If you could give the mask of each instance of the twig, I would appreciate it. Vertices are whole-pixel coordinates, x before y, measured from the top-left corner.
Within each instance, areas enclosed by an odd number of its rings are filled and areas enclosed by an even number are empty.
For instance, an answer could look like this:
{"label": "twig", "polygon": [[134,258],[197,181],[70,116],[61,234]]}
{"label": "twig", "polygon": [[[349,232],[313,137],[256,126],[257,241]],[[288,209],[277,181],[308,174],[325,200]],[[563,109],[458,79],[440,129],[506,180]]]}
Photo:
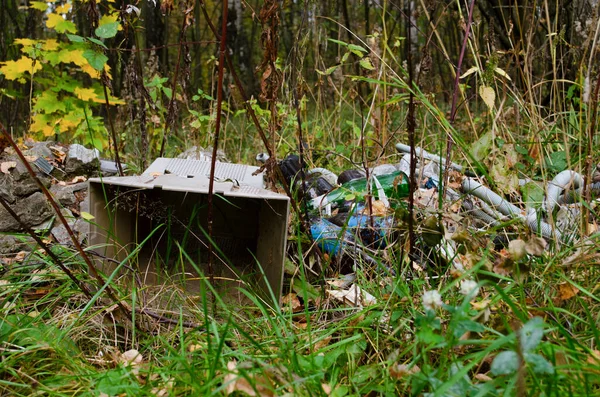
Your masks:
{"label": "twig", "polygon": [[[29,163],[2,123],[0,123],[0,129],[10,144],[13,148],[32,178],[44,194],[56,213],[59,219],[64,226],[79,254],[86,263],[89,273],[99,282],[99,287],[104,285],[104,281],[91,261],[89,257],[83,249],[76,236],[61,212],[55,200],[47,189],[39,179]],[[119,308],[127,317],[131,319],[131,311],[125,307],[122,303],[116,296],[110,285],[106,285],[106,291],[112,301],[114,301]]]}
{"label": "twig", "polygon": [[108,83],[108,76],[105,71],[103,71],[101,80],[102,82],[105,101],[105,106],[110,129],[114,147],[115,157],[115,161],[120,176],[124,175],[122,166],[119,155],[119,151],[118,146],[117,137],[110,111],[110,106],[107,87]]}
{"label": "twig", "polygon": [[181,65],[182,49],[184,46],[184,41],[185,33],[187,29],[188,23],[187,15],[193,11],[193,6],[187,8],[184,14],[180,31],[178,55],[175,70],[171,87],[171,97],[169,103],[167,112],[166,123],[160,148],[159,157],[163,157],[166,146],[166,142],[173,123],[175,118],[175,100],[176,96],[177,82]]}
{"label": "twig", "polygon": [[[584,175],[586,181],[590,181],[592,161],[592,150],[596,131],[598,102],[600,93],[600,71],[599,69],[597,76],[596,84],[593,95],[590,99],[591,99],[590,107],[591,111],[591,119],[588,131],[588,143],[586,151],[587,152]],[[582,234],[587,234],[588,226],[588,207],[584,205],[582,208]],[[587,203],[591,203],[591,183],[586,182],[584,184],[582,196]]]}
{"label": "twig", "polygon": [[215,128],[213,148],[211,162],[208,197],[207,222],[207,229],[209,241],[208,271],[211,285],[214,285],[214,273],[212,261],[214,252],[212,240],[213,222],[213,199],[215,171],[218,146],[221,123],[221,116],[223,96],[223,85],[224,65],[226,49],[227,20],[228,8],[228,0],[223,0],[222,7],[222,28],[220,40],[218,74],[217,93],[217,103]]}
{"label": "twig", "polygon": [[[262,128],[254,110],[250,104],[242,83],[234,67],[231,58],[227,52],[225,55],[230,73],[234,80],[235,85],[239,92],[247,112],[256,128],[261,139],[266,149],[278,180],[281,184],[287,196],[289,197],[292,208],[299,216],[303,216],[293,196],[289,186],[276,160],[276,155],[266,136],[265,132]],[[199,0],[200,2],[201,9],[209,27],[218,40],[220,37],[205,8],[204,0]],[[304,229],[304,224],[302,221],[301,223]]]}
{"label": "twig", "polygon": [[[471,27],[475,0],[471,0],[467,17],[465,33],[457,65],[455,77],[451,108],[451,112],[449,120],[450,124],[453,125],[455,120],[458,106],[457,107],[458,94],[460,89],[459,82],[461,73],[461,69],[465,54]],[[451,164],[451,154],[453,143],[453,139],[450,133],[447,137],[446,154],[446,164]],[[449,182],[449,166],[444,171],[442,182],[442,193],[441,197],[445,197],[446,188]]]}
{"label": "twig", "polygon": [[[412,42],[412,27],[407,23],[407,28],[406,52],[409,80],[409,104],[407,118],[407,125],[408,139],[410,147],[409,191],[408,204],[409,257],[410,269],[412,273],[412,262],[414,255],[415,244],[414,215],[414,194],[416,190],[416,165],[415,142],[415,131],[416,127],[415,114],[415,108],[413,86],[413,82],[414,76],[411,44]],[[408,14],[407,18],[410,22],[412,15],[411,2],[408,2]]]}
{"label": "twig", "polygon": [[146,315],[155,319],[160,323],[179,325],[180,324],[186,328],[196,328],[200,327],[200,325],[192,322],[176,320],[168,317],[163,316],[152,311],[148,309],[136,309],[136,312],[142,314]]}
{"label": "twig", "polygon": [[93,296],[93,295],[84,283],[77,279],[70,269],[68,269],[60,259],[39,236],[35,234],[35,232],[22,221],[19,215],[15,212],[0,194],[0,203],[13,218],[20,224],[21,228],[27,232],[46,253],[52,260],[78,287],[85,295],[90,300]]}

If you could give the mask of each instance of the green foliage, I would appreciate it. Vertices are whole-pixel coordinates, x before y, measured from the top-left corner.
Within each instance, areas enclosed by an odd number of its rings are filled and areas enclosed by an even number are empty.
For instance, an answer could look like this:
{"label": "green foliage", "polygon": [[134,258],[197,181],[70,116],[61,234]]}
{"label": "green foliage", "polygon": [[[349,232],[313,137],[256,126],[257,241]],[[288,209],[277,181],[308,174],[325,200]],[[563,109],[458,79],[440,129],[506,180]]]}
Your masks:
{"label": "green foliage", "polygon": [[491,372],[495,375],[515,375],[522,364],[529,366],[534,373],[539,374],[546,374],[550,375],[554,373],[554,367],[542,356],[532,352],[537,349],[542,339],[544,332],[543,330],[544,326],[542,318],[536,317],[524,324],[522,328],[517,331],[516,335],[518,335],[517,341],[519,344],[519,351],[523,358],[524,363],[521,363],[521,359],[518,352],[514,350],[503,351],[497,355],[491,365]]}
{"label": "green foliage", "polygon": [[[102,149],[108,145],[107,132],[102,118],[94,115],[94,110],[104,104],[105,98],[100,79],[105,72],[110,78],[110,68],[107,63],[108,58],[103,52],[107,47],[103,42],[93,37],[86,38],[76,35],[76,28],[71,19],[71,3],[60,4],[51,4],[52,12],[46,14],[46,26],[57,33],[56,38],[38,40],[24,39],[16,39],[13,44],[20,47],[21,57],[18,61],[6,61],[0,63],[0,73],[7,79],[31,85],[31,113],[30,131],[38,140],[54,136],[66,142],[76,139],[85,144],[90,144]],[[121,25],[116,20],[119,12],[113,10],[104,17],[96,31],[97,38],[113,38]],[[46,12],[46,3],[33,2],[30,8]],[[108,100],[111,105],[123,104],[123,102],[109,94]],[[60,40],[65,32],[69,41]]]}

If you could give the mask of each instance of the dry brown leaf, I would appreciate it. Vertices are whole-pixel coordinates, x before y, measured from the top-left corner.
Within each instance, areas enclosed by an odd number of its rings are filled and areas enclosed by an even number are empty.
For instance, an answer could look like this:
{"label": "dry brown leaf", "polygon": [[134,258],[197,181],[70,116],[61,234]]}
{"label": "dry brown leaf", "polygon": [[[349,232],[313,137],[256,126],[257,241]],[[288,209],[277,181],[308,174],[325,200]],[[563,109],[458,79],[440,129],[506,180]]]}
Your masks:
{"label": "dry brown leaf", "polygon": [[579,289],[574,286],[571,283],[565,282],[558,284],[558,295],[557,297],[558,301],[562,302],[570,299],[577,295],[579,293]]}
{"label": "dry brown leaf", "polygon": [[510,240],[508,247],[508,252],[510,256],[513,261],[518,261],[523,258],[527,255],[527,250],[525,241],[520,239]]}
{"label": "dry brown leaf", "polygon": [[475,379],[479,380],[480,381],[485,382],[492,381],[492,378],[487,375],[482,373],[479,373],[475,375]]}
{"label": "dry brown leaf", "polygon": [[7,162],[2,162],[0,165],[0,171],[5,174],[8,174],[10,171],[10,169],[15,168],[17,164],[16,161],[5,161]]}
{"label": "dry brown leaf", "polygon": [[63,162],[64,162],[65,158],[66,158],[67,154],[63,149],[62,147],[58,146],[49,146],[48,148],[51,150],[52,154],[56,157],[58,161]]}
{"label": "dry brown leaf", "polygon": [[316,352],[329,345],[329,344],[331,340],[331,336],[328,336],[320,340],[313,345],[312,350],[314,352]]}
{"label": "dry brown leaf", "polygon": [[433,188],[431,189],[420,189],[414,193],[414,197],[415,201],[415,205],[421,208],[436,208],[436,205],[438,196],[438,192]]}
{"label": "dry brown leaf", "polygon": [[321,386],[323,390],[326,395],[330,395],[332,390],[332,388],[329,384],[323,383]]}
{"label": "dry brown leaf", "polygon": [[546,242],[543,238],[535,236],[536,237],[531,237],[527,242],[526,249],[529,254],[540,257],[542,255],[546,248],[547,243]]}
{"label": "dry brown leaf", "polygon": [[600,365],[600,350],[592,350],[586,361],[587,361],[587,363],[595,365]]}
{"label": "dry brown leaf", "polygon": [[347,290],[327,290],[327,293],[334,298],[342,302],[350,305],[354,307],[370,306],[376,303],[376,299],[374,296],[363,290],[355,284]]}
{"label": "dry brown leaf", "polygon": [[502,249],[502,250],[498,252],[498,256],[497,256],[493,265],[493,272],[500,275],[505,276],[510,276],[512,272],[513,264],[512,260],[510,259],[508,251],[506,249]]}
{"label": "dry brown leaf", "polygon": [[190,344],[188,347],[188,352],[193,352],[199,350],[201,350],[207,347],[207,345],[205,342],[204,344],[200,343],[201,344]]}
{"label": "dry brown leaf", "polygon": [[14,260],[16,262],[22,262],[25,258],[28,253],[25,251],[20,251],[15,255]]}
{"label": "dry brown leaf", "polygon": [[174,385],[174,381],[171,379],[165,383],[162,387],[156,387],[152,388],[151,393],[152,394],[157,397],[163,397],[168,396],[170,395]]}
{"label": "dry brown leaf", "polygon": [[406,364],[394,364],[389,368],[390,376],[396,379],[401,379],[410,375],[420,372],[420,368],[417,365],[410,367]]}
{"label": "dry brown leaf", "polygon": [[289,293],[282,298],[282,308],[287,310],[291,310],[293,314],[303,310],[303,306],[295,293]]}
{"label": "dry brown leaf", "polygon": [[274,395],[272,384],[268,378],[262,376],[258,376],[247,374],[247,377],[251,378],[254,382],[254,388],[245,377],[240,376],[237,367],[237,361],[229,361],[226,368],[231,372],[226,374],[223,381],[226,386],[225,394],[229,395],[235,392],[241,392],[250,396],[265,397],[270,397]]}
{"label": "dry brown leaf", "polygon": [[471,301],[470,303],[473,308],[477,310],[482,310],[488,308],[489,305],[491,301],[489,299],[485,299],[481,301]]}
{"label": "dry brown leaf", "polygon": [[[377,216],[384,216],[388,214],[389,213],[389,209],[385,204],[385,203],[380,200],[375,200],[373,201],[372,202],[372,215]],[[368,209],[367,212],[368,214]]]}
{"label": "dry brown leaf", "polygon": [[135,349],[131,349],[121,354],[119,358],[119,361],[124,364],[133,366],[140,365],[143,361],[143,356]]}

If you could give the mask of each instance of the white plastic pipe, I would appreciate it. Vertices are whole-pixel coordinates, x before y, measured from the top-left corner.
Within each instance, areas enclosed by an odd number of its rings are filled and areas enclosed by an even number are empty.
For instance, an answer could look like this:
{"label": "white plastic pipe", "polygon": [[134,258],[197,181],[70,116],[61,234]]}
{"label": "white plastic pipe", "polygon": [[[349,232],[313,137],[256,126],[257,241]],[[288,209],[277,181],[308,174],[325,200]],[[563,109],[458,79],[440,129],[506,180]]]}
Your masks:
{"label": "white plastic pipe", "polygon": [[520,209],[516,206],[473,179],[469,178],[465,178],[462,184],[462,188],[465,193],[471,194],[483,200],[503,214],[513,218],[518,218],[524,221],[529,228],[535,232],[540,234],[545,238],[554,238],[555,235],[558,241],[563,237],[559,231],[553,229],[549,224],[541,220],[534,209],[530,209],[525,216]]}
{"label": "white plastic pipe", "polygon": [[584,179],[579,173],[570,170],[566,170],[561,172],[548,184],[546,197],[544,206],[548,214],[552,213],[554,209],[559,203],[559,197],[565,190],[570,189],[579,195],[584,184]]}
{"label": "white plastic pipe", "polygon": [[[441,163],[445,167],[447,162],[440,156],[432,154],[424,150],[419,147],[415,147],[415,154],[418,159],[422,158],[427,159],[433,161],[437,163]],[[411,147],[401,143],[394,145],[398,151],[404,153],[410,153]],[[463,167],[460,165],[454,163],[450,163],[450,167],[460,172],[463,172]]]}

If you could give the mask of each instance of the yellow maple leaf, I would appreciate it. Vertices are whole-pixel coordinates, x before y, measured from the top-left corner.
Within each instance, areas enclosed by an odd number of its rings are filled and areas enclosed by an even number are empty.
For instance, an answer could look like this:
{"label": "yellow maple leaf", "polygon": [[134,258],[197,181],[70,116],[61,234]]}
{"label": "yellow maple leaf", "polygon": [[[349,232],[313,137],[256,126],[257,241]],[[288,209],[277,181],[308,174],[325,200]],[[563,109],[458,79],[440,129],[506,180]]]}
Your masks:
{"label": "yellow maple leaf", "polygon": [[75,88],[74,93],[78,98],[82,100],[87,101],[91,100],[95,102],[98,102],[98,96],[95,91],[94,89],[88,88]]}
{"label": "yellow maple leaf", "polygon": [[63,21],[65,19],[59,14],[53,13],[49,13],[51,14],[48,14],[48,18],[46,24],[47,27],[49,28],[53,28],[59,23]]}
{"label": "yellow maple leaf", "polygon": [[65,18],[63,14],[51,13],[47,15],[46,27],[56,30],[59,33],[75,33],[77,30],[75,24],[71,21]]}
{"label": "yellow maple leaf", "polygon": [[43,12],[47,11],[48,5],[46,2],[41,1],[31,1],[29,6],[30,8],[39,10]]}
{"label": "yellow maple leaf", "polygon": [[68,3],[61,6],[58,6],[55,11],[59,14],[63,14],[69,12],[71,9],[71,5],[72,4]]}
{"label": "yellow maple leaf", "polygon": [[30,126],[30,132],[41,132],[44,137],[48,137],[49,136],[54,135],[54,127],[48,123],[52,121],[50,116],[40,113],[36,113],[32,118],[32,122]]}
{"label": "yellow maple leaf", "polygon": [[[87,73],[91,78],[95,79],[99,79],[100,77],[100,72],[88,64],[86,64],[81,66],[81,70],[85,73]],[[110,72],[110,67],[107,63],[104,66],[105,73],[106,72],[109,79],[112,79],[112,76]]]}
{"label": "yellow maple leaf", "polygon": [[65,118],[64,118],[60,120],[59,124],[59,128],[60,132],[66,132],[70,130],[70,129],[74,129],[81,123],[81,119],[76,122],[72,120]]}
{"label": "yellow maple leaf", "polygon": [[18,45],[22,45],[23,47],[20,52],[27,52],[33,48],[37,42],[38,41],[30,39],[24,38],[16,38],[13,43]]}
{"label": "yellow maple leaf", "polygon": [[59,47],[59,43],[54,39],[50,39],[46,40],[42,48],[43,50],[48,51],[54,51],[58,49]]}
{"label": "yellow maple leaf", "polygon": [[[116,13],[103,15],[99,20],[98,26],[102,26],[102,25],[111,23],[118,22],[119,14],[118,12],[114,12]],[[120,25],[119,24],[118,30],[122,30],[122,26]]]}
{"label": "yellow maple leaf", "polygon": [[125,103],[125,101],[123,100],[113,96],[109,94],[109,104],[112,105],[124,105]]}
{"label": "yellow maple leaf", "polygon": [[35,62],[35,64],[33,59],[23,56],[19,60],[15,61],[9,61],[3,62],[0,68],[0,73],[4,74],[5,78],[9,80],[15,80],[21,78],[26,72],[32,75],[37,71],[41,70],[42,66],[40,62]]}
{"label": "yellow maple leaf", "polygon": [[86,73],[93,79],[99,79],[100,77],[100,72],[94,68],[91,65],[87,64],[86,64],[81,66],[81,70],[85,73]]}
{"label": "yellow maple leaf", "polygon": [[60,51],[58,57],[58,61],[64,63],[74,63],[78,66],[82,66],[88,64],[87,60],[83,56],[83,49],[73,49],[69,50],[65,49]]}

